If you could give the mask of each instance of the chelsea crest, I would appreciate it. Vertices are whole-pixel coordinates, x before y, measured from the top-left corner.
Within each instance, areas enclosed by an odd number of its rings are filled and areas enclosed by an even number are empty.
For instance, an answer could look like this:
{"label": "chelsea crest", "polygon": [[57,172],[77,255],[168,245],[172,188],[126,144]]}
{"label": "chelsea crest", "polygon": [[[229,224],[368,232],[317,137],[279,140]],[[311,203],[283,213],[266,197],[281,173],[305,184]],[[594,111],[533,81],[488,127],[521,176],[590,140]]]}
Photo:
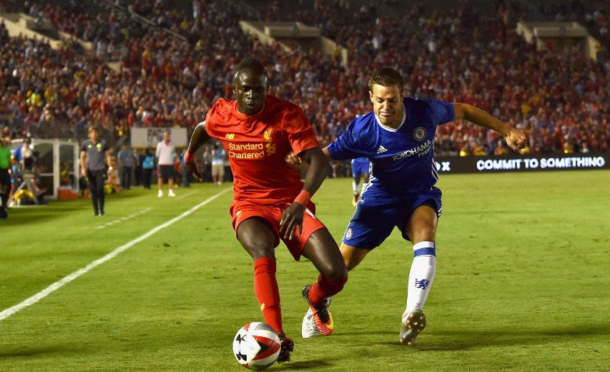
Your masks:
{"label": "chelsea crest", "polygon": [[418,141],[423,141],[426,137],[427,133],[425,128],[421,126],[417,127],[416,127],[413,132],[413,138]]}

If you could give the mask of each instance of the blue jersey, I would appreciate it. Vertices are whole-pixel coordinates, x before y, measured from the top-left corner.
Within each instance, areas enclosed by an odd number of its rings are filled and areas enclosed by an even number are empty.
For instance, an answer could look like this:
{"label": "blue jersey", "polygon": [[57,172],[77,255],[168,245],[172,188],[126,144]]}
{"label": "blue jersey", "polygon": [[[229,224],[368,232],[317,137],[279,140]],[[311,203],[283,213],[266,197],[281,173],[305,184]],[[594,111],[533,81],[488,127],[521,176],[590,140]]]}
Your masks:
{"label": "blue jersey", "polygon": [[439,101],[405,98],[403,102],[405,109],[405,117],[400,127],[395,130],[380,123],[373,111],[352,121],[344,133],[335,141],[327,147],[332,159],[341,160],[365,157],[372,162],[370,184],[392,195],[400,196],[405,193],[415,193],[431,190],[439,177],[433,160],[434,154],[434,137],[437,125],[453,121],[455,114],[452,103]]}

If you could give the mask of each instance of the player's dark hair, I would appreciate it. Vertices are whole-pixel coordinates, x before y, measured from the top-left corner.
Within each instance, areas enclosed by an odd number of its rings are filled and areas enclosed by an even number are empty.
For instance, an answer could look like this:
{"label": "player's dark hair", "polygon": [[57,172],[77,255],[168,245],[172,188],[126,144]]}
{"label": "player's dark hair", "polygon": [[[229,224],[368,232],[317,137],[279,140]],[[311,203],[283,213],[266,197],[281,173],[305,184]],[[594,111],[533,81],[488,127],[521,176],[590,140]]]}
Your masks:
{"label": "player's dark hair", "polygon": [[267,76],[266,70],[263,64],[258,60],[254,58],[248,57],[240,62],[236,70],[235,77],[240,71],[247,70],[262,75]]}
{"label": "player's dark hair", "polygon": [[386,87],[396,85],[401,93],[403,90],[404,84],[403,79],[399,72],[394,69],[390,67],[384,67],[374,71],[368,82],[369,89],[372,93],[374,85],[380,85]]}

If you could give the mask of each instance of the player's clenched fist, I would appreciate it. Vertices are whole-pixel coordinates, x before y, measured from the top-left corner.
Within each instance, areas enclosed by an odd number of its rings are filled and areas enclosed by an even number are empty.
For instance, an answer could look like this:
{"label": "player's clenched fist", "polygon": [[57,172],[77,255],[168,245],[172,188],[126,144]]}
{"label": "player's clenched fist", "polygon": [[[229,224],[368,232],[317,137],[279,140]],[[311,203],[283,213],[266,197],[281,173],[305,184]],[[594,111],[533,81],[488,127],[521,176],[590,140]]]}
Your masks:
{"label": "player's clenched fist", "polygon": [[291,240],[296,232],[298,226],[298,236],[300,237],[302,233],[303,227],[303,219],[305,207],[301,203],[295,202],[283,211],[282,216],[280,222],[280,234],[284,239]]}
{"label": "player's clenched fist", "polygon": [[512,128],[511,128],[505,137],[505,139],[507,143],[513,150],[517,151],[526,147],[526,137],[524,133],[516,129]]}
{"label": "player's clenched fist", "polygon": [[200,170],[199,165],[195,160],[195,156],[192,154],[187,150],[184,155],[184,159],[187,170],[194,178],[201,182],[203,181],[203,173],[201,169]]}
{"label": "player's clenched fist", "polygon": [[299,164],[303,163],[302,162],[301,158],[292,151],[290,151],[285,157],[284,159],[286,163],[290,166],[294,168],[297,168]]}

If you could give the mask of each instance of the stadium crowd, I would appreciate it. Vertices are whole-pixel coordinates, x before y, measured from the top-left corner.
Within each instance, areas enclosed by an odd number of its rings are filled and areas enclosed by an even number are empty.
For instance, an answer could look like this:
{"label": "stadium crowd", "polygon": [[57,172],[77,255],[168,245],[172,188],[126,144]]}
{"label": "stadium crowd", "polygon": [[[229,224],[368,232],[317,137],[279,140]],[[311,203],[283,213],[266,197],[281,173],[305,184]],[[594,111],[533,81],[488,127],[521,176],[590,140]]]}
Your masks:
{"label": "stadium crowd", "polygon": [[[84,58],[69,47],[54,51],[42,42],[17,38],[9,39],[2,30],[0,90],[0,110],[13,116],[14,133],[27,132],[37,136],[62,135],[81,138],[87,125],[97,124],[115,140],[127,134],[131,126],[181,126],[192,128],[205,114],[216,98],[231,96],[231,69],[246,55],[255,56],[271,68],[272,94],[301,105],[316,129],[322,144],[332,141],[356,115],[371,110],[367,91],[368,71],[383,65],[396,65],[406,77],[405,95],[471,103],[526,131],[531,153],[609,151],[610,61],[603,55],[598,63],[587,60],[576,50],[558,53],[537,50],[514,32],[514,23],[523,13],[517,8],[498,3],[494,13],[482,15],[464,3],[452,11],[427,12],[420,6],[403,9],[399,18],[381,14],[374,8],[346,8],[349,2],[302,1],[303,7],[292,11],[281,1],[262,7],[261,19],[279,20],[281,15],[320,27],[325,35],[349,49],[349,63],[344,66],[336,59],[308,50],[285,51],[278,45],[266,46],[242,33],[238,25],[240,10],[209,0],[194,1],[190,9],[175,9],[169,2],[161,0],[122,0],[117,3],[126,7],[127,13],[114,10],[88,16],[78,1],[60,8],[37,0],[27,2],[28,12],[42,12],[60,28],[96,45],[96,57]],[[498,136],[464,122],[454,122],[439,129],[436,146],[441,155],[473,155],[502,154],[508,151]],[[157,29],[144,29],[131,20],[129,12],[139,14],[186,37],[186,42]],[[592,15],[601,34],[607,35],[607,17],[599,9]],[[120,73],[105,66],[104,61],[119,54]],[[406,23],[416,26],[417,32],[406,31]],[[602,39],[603,50],[608,49],[609,39]],[[34,68],[42,60],[44,69]]]}
{"label": "stadium crowd", "polygon": [[[523,14],[518,7],[498,2],[494,13],[483,15],[463,4],[454,10],[429,13],[420,5],[405,10],[395,9],[399,17],[377,14],[374,7],[348,10],[340,1],[330,2],[314,1],[312,9],[295,11],[292,16],[300,21],[314,24],[350,51],[350,66],[341,75],[346,77],[335,84],[335,96],[343,97],[344,85],[349,92],[356,84],[364,85],[365,80],[358,72],[385,65],[396,65],[408,79],[404,94],[412,96],[470,103],[487,111],[526,131],[529,137],[529,153],[609,151],[609,139],[610,61],[603,52],[610,47],[610,40],[602,38],[602,52],[598,63],[587,60],[578,49],[557,53],[547,50],[539,51],[532,45],[528,45],[514,30],[515,23]],[[440,152],[449,155],[481,155],[506,153],[507,149],[496,135],[466,123],[456,122],[439,128],[436,146]],[[607,35],[607,29],[604,25],[603,6],[591,11],[602,35]],[[271,21],[277,11],[262,13]],[[580,1],[574,0],[573,8],[579,9]],[[405,28],[406,23],[416,27]]]}

